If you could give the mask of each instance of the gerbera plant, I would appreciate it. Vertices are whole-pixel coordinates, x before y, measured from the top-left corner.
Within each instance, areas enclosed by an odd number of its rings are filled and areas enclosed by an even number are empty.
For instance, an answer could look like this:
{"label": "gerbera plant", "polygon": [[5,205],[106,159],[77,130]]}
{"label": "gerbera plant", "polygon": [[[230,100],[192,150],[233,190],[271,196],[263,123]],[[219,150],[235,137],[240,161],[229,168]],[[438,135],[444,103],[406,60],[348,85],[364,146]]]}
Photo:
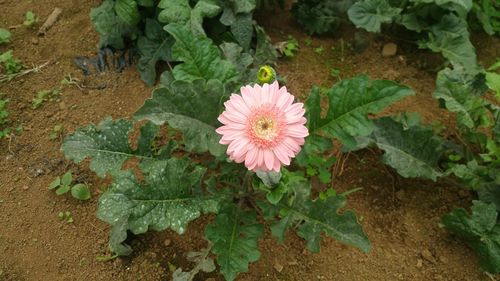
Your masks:
{"label": "gerbera plant", "polygon": [[[210,259],[215,256],[218,270],[228,280],[234,280],[239,273],[247,271],[250,263],[258,260],[261,254],[258,248],[258,242],[267,226],[276,239],[284,241],[287,231],[292,230],[307,241],[305,247],[314,252],[319,251],[322,238],[326,235],[365,252],[369,251],[370,243],[353,211],[344,209],[349,191],[342,193],[328,187],[312,190],[309,178],[316,176],[309,170],[321,167],[322,177],[331,178],[333,139],[337,139],[347,148],[356,148],[357,138],[370,135],[376,125],[366,116],[380,111],[393,102],[412,93],[408,88],[389,81],[372,81],[366,75],[344,80],[330,89],[314,88],[305,103],[296,102],[294,95],[276,81],[274,69],[269,72],[273,78],[265,83],[256,79],[258,70],[252,68],[252,59],[239,45],[224,43],[217,47],[210,39],[194,36],[189,29],[181,25],[169,24],[165,28],[176,40],[172,48],[172,58],[180,63],[162,75],[160,86],[135,114],[133,120],[107,118],[98,125],[90,125],[67,136],[61,148],[67,158],[78,163],[90,157],[90,167],[99,177],[112,177],[111,185],[99,199],[98,217],[112,226],[109,239],[109,248],[114,257],[131,254],[130,239],[149,230],[159,231],[170,229],[180,234],[186,232],[189,222],[198,219],[202,214],[213,213],[215,218],[198,221],[207,225],[204,232],[208,247],[195,255],[196,262],[211,265]],[[193,272],[183,272],[181,268],[174,272],[174,280],[190,280],[201,269],[211,270],[214,266],[196,266]],[[131,157],[137,161],[128,162],[126,171],[122,166]],[[247,83],[252,72],[254,82]]]}

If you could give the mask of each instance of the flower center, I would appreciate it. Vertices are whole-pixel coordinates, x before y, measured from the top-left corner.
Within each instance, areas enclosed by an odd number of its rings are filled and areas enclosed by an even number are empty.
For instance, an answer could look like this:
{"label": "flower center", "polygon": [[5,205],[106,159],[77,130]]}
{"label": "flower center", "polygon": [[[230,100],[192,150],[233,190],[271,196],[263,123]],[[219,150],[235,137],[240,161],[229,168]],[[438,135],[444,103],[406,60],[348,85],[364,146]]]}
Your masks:
{"label": "flower center", "polygon": [[265,105],[261,107],[256,109],[255,109],[253,114],[250,117],[247,124],[247,135],[252,142],[256,145],[262,148],[267,148],[272,147],[278,143],[283,136],[283,123],[284,121],[282,115],[277,109],[269,105]]}
{"label": "flower center", "polygon": [[253,126],[253,129],[256,135],[261,138],[267,140],[271,140],[277,136],[277,127],[275,123],[276,123],[273,119],[266,117],[261,117],[256,120],[256,121]]}

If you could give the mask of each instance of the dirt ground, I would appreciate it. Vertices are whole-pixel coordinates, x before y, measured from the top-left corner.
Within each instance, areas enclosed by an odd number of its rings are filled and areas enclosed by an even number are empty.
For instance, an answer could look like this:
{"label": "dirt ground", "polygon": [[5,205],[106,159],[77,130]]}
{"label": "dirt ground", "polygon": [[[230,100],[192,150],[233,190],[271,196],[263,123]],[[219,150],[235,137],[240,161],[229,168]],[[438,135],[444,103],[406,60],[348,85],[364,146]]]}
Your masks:
{"label": "dirt ground", "polygon": [[[172,280],[169,265],[190,267],[184,256],[185,251],[202,249],[206,244],[203,238],[203,227],[211,218],[203,218],[192,224],[183,237],[172,232],[150,233],[135,238],[132,242],[135,251],[132,257],[103,262],[97,261],[96,257],[110,254],[107,249],[108,226],[95,217],[98,194],[106,182],[97,178],[85,165],[76,166],[66,161],[59,150],[62,139],[51,140],[49,136],[55,125],[63,125],[64,135],[90,123],[97,123],[105,117],[129,118],[150,94],[153,89],[144,85],[133,66],[120,73],[110,72],[85,76],[73,65],[73,58],[82,55],[91,56],[96,54],[98,38],[89,20],[90,8],[99,5],[100,0],[40,0],[34,1],[0,0],[0,27],[20,25],[27,10],[35,11],[42,23],[56,6],[63,9],[62,17],[44,37],[38,37],[35,30],[21,26],[12,30],[12,43],[0,47],[0,52],[11,50],[28,68],[49,61],[49,65],[40,71],[0,85],[0,92],[6,93],[12,128],[22,126],[23,132],[9,140],[0,140],[0,280]],[[269,228],[260,243],[262,255],[259,261],[251,265],[249,273],[241,274],[237,280],[448,280],[459,281],[492,280],[479,270],[477,258],[469,248],[438,226],[440,216],[457,206],[469,207],[472,195],[448,183],[403,179],[379,162],[380,152],[367,150],[349,155],[341,175],[334,179],[333,186],[340,192],[357,186],[364,189],[350,196],[349,207],[355,209],[373,245],[372,252],[365,254],[325,237],[320,254],[308,253],[303,240],[290,233],[282,245],[271,238]],[[260,13],[258,19],[266,28],[275,43],[292,35],[300,41],[301,49],[294,58],[280,61],[277,71],[287,78],[289,90],[303,100],[312,85],[331,86],[337,79],[330,76],[330,68],[338,68],[342,79],[363,72],[373,77],[396,80],[413,88],[416,94],[390,108],[386,113],[405,111],[419,112],[426,123],[441,122],[449,133],[453,131],[452,117],[438,107],[431,95],[434,88],[436,57],[411,46],[385,37],[372,37],[363,53],[354,53],[350,47],[354,34],[353,28],[342,28],[338,34],[313,39],[301,32],[287,12]],[[78,177],[78,181],[89,184],[95,196],[90,202],[81,203],[48,190],[49,183],[69,169]],[[37,91],[57,88],[67,73],[80,80],[81,89],[73,85],[63,87],[61,96],[55,101],[45,102],[39,109],[32,109],[31,104]],[[474,40],[481,62],[488,66],[499,55],[499,40],[478,37]],[[381,55],[382,45],[393,40],[400,46],[397,56],[385,57]],[[57,218],[60,211],[71,211],[74,221],[71,225]],[[199,275],[196,280],[223,280],[217,273]],[[313,50],[322,45],[325,51],[319,55]],[[306,39],[312,39],[311,47],[304,44]],[[280,272],[275,269],[284,266]]]}

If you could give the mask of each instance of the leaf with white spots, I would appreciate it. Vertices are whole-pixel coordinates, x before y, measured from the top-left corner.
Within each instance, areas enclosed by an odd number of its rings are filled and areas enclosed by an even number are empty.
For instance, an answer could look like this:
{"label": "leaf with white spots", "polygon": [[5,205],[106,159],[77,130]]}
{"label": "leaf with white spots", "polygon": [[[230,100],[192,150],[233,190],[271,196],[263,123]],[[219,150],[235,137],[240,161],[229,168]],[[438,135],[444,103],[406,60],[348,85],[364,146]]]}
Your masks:
{"label": "leaf with white spots", "polygon": [[151,123],[145,124],[141,129],[141,134],[139,138],[139,147],[136,151],[130,146],[129,139],[129,134],[132,129],[132,121],[121,119],[114,121],[109,117],[101,121],[97,127],[92,124],[86,128],[80,129],[65,138],[61,148],[67,159],[71,160],[76,163],[79,163],[89,156],[92,159],[90,163],[90,169],[96,173],[99,177],[104,177],[109,173],[120,170],[124,162],[131,157],[135,157],[143,161],[154,160],[156,155],[151,147],[145,147],[145,144],[150,144],[157,135],[159,131],[159,127]]}
{"label": "leaf with white spots", "polygon": [[205,195],[199,185],[206,169],[201,167],[191,167],[187,161],[173,158],[165,161],[157,161],[148,167],[148,171],[143,171],[144,181],[139,181],[132,171],[121,171],[114,174],[114,180],[110,187],[99,199],[99,206],[97,217],[113,226],[110,242],[110,248],[117,254],[128,254],[129,250],[121,253],[120,249],[130,249],[122,244],[126,238],[126,232],[130,231],[135,234],[141,234],[151,230],[159,231],[170,229],[182,234],[186,229],[188,223],[197,218],[203,213],[216,212],[220,202],[224,197],[220,195]]}
{"label": "leaf with white spots", "polygon": [[162,124],[168,122],[169,126],[179,130],[183,133],[185,143],[187,150],[199,153],[208,151],[215,156],[223,155],[225,151],[225,147],[219,143],[220,136],[214,131],[218,124],[217,118],[222,110],[222,104],[227,99],[227,95],[223,85],[219,80],[210,80],[206,81],[198,79],[192,82],[184,81],[175,81],[168,86],[156,89],[153,93],[153,97],[147,100],[143,106],[134,114],[135,118],[142,120],[146,119],[158,124]]}

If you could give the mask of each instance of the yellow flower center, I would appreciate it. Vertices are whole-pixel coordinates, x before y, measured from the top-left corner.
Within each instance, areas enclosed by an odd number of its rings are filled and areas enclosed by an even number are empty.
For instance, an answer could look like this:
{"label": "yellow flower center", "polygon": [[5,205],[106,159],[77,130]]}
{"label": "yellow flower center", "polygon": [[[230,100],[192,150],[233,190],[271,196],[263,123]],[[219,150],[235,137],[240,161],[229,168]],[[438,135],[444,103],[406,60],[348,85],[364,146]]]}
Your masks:
{"label": "yellow flower center", "polygon": [[260,138],[266,140],[271,140],[275,138],[278,135],[276,123],[274,120],[267,117],[260,117],[255,122],[253,127],[255,135]]}

